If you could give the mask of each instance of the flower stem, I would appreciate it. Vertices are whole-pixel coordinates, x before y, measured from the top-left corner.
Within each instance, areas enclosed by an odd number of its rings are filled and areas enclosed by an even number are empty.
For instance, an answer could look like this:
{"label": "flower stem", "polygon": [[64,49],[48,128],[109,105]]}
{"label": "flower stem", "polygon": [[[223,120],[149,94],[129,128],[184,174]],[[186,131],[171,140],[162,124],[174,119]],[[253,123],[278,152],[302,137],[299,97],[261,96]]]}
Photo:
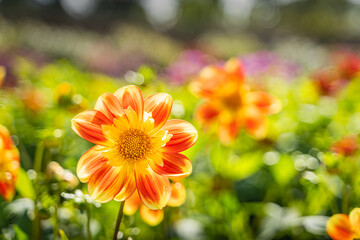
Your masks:
{"label": "flower stem", "polygon": [[165,207],[164,210],[164,217],[162,225],[163,239],[163,240],[167,240],[167,230],[168,214],[169,210],[168,212],[167,207]]}
{"label": "flower stem", "polygon": [[34,200],[35,207],[34,211],[35,215],[35,219],[33,221],[33,239],[40,239],[41,225],[40,226],[39,210],[38,206],[39,196],[39,176],[42,169],[42,164],[45,147],[43,142],[39,142],[37,145],[34,158],[34,164],[33,168],[35,171],[37,175],[34,185],[35,185],[35,202]]}
{"label": "flower stem", "polygon": [[119,229],[123,214],[123,210],[125,201],[122,201],[120,207],[116,223],[113,237],[113,240],[117,240],[117,237]]}
{"label": "flower stem", "polygon": [[88,240],[92,240],[92,236],[90,227],[91,219],[91,204],[89,203],[88,202],[86,207],[87,213],[87,230]]}
{"label": "flower stem", "polygon": [[55,240],[58,239],[59,229],[58,211],[58,204],[56,203],[54,207],[55,207],[54,216],[54,224],[53,235]]}

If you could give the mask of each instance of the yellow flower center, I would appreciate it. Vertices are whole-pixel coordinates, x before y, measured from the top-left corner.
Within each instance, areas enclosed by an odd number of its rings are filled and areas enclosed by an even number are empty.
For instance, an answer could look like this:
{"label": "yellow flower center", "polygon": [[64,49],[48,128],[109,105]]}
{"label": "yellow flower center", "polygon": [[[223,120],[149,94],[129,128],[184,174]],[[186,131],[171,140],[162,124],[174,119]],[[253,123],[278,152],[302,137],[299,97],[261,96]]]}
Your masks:
{"label": "yellow flower center", "polygon": [[235,82],[229,82],[223,84],[218,92],[219,96],[219,105],[223,108],[228,109],[231,111],[235,111],[239,109],[243,106],[242,92],[245,91],[242,86]]}
{"label": "yellow flower center", "polygon": [[142,131],[138,129],[129,129],[120,134],[117,143],[117,150],[118,152],[123,158],[136,160],[144,158],[150,151],[151,147],[151,140],[149,136]]}
{"label": "yellow flower center", "polygon": [[232,110],[234,110],[239,109],[242,105],[242,101],[241,96],[237,93],[235,93],[228,96],[226,96],[222,99],[225,106],[226,107]]}

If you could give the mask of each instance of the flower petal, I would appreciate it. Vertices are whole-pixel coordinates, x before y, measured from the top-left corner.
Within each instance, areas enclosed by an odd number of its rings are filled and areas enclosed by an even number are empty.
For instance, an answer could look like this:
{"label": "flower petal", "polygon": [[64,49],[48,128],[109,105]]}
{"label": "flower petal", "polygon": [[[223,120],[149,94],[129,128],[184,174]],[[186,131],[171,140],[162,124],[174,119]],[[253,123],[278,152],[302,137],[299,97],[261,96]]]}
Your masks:
{"label": "flower petal", "polygon": [[129,123],[129,127],[131,128],[140,129],[144,120],[142,117],[141,119],[137,112],[130,106],[129,107],[125,109],[125,113]]}
{"label": "flower petal", "polygon": [[191,82],[189,86],[190,90],[196,95],[202,98],[208,98],[208,99],[212,98],[215,93],[216,96],[216,92],[222,84],[226,83],[228,76],[228,75],[222,68],[215,66],[207,66],[200,71],[198,78]]}
{"label": "flower petal", "polygon": [[281,109],[281,104],[280,100],[272,96],[265,92],[258,91],[256,92],[249,92],[249,93],[245,95],[244,100],[247,104],[254,105],[261,113],[266,115],[271,114],[278,113]]}
{"label": "flower petal", "polygon": [[141,205],[140,210],[140,215],[143,221],[149,225],[152,226],[156,226],[162,222],[164,218],[164,211],[162,210],[152,210],[143,205]]}
{"label": "flower petal", "polygon": [[244,112],[243,120],[244,122],[244,126],[249,134],[250,134],[257,139],[261,139],[265,137],[267,133],[267,120],[265,115],[264,115],[256,109],[254,108],[247,108]]}
{"label": "flower petal", "polygon": [[[115,198],[124,187],[126,187],[126,183],[129,181],[128,178],[131,177],[132,172],[125,166],[119,167],[113,167],[109,165],[105,165],[104,167],[99,170],[91,176],[88,185],[88,189],[89,193],[94,200],[100,202],[107,202]],[[133,192],[128,195],[130,196]]]}
{"label": "flower petal", "polygon": [[163,148],[165,152],[181,152],[189,148],[194,145],[197,139],[198,135],[197,131],[191,123],[182,120],[174,119],[172,120],[168,120],[164,125],[162,129],[163,130],[167,130],[169,134],[170,134],[174,135],[172,137],[166,144]]}
{"label": "flower petal", "polygon": [[171,187],[168,178],[163,176],[159,175],[152,170],[150,166],[143,162],[139,162],[141,163],[137,163],[135,172],[136,184],[137,188],[140,198],[144,205],[153,210],[160,209],[164,208],[170,197],[171,191]]}
{"label": "flower petal", "polygon": [[232,81],[233,80],[239,83],[243,83],[245,80],[245,70],[243,65],[240,60],[236,59],[237,58],[232,58],[226,62],[224,67],[225,71],[229,74],[229,79],[230,77]]}
{"label": "flower petal", "polygon": [[341,154],[345,156],[350,156],[357,152],[357,151],[359,148],[359,146],[357,142],[357,137],[355,136],[345,136],[337,142],[332,145],[331,150],[336,153]]}
{"label": "flower petal", "polygon": [[354,232],[356,232],[357,236],[360,236],[360,227],[359,229],[360,223],[360,208],[355,208],[350,212],[349,217],[350,223]]}
{"label": "flower petal", "polygon": [[239,121],[233,120],[229,122],[224,122],[219,124],[218,131],[219,136],[220,140],[223,144],[228,145],[235,139],[241,129],[241,125]]}
{"label": "flower petal", "polygon": [[116,195],[114,199],[118,201],[124,201],[127,199],[135,192],[136,188],[135,178],[133,173],[131,173],[131,175],[124,179],[123,185],[121,191]]}
{"label": "flower petal", "polygon": [[191,174],[192,170],[192,165],[190,161],[185,155],[178,153],[168,153],[164,152],[162,157],[163,161],[163,166],[161,166],[155,162],[153,161],[149,161],[149,163],[152,169],[157,173],[164,176],[172,177],[176,177],[180,179],[185,177]]}
{"label": "flower petal", "polygon": [[140,89],[136,86],[134,85],[131,85],[120,88],[114,94],[119,100],[123,108],[123,109],[127,109],[130,106],[137,114],[139,119],[143,119],[144,103],[143,96]]}
{"label": "flower petal", "polygon": [[98,99],[95,105],[94,109],[99,111],[103,113],[108,119],[113,120],[114,117],[124,115],[124,111],[122,106],[121,106],[120,102],[113,94],[109,93],[103,93]]}
{"label": "flower petal", "polygon": [[90,110],[80,113],[73,118],[71,122],[72,128],[74,132],[86,140],[96,144],[100,144],[100,145],[106,141],[105,136],[104,138],[101,126],[103,124],[109,124],[113,123],[101,112],[96,110]]}
{"label": "flower petal", "polygon": [[157,128],[161,128],[168,119],[169,118],[172,107],[173,102],[172,98],[169,94],[163,93],[159,93],[152,95],[147,98],[144,103],[145,112],[151,113],[152,117],[155,121],[154,127]]}
{"label": "flower petal", "polygon": [[326,225],[326,229],[329,236],[334,240],[353,240],[354,236],[351,225],[349,220],[349,216],[345,214],[334,214],[328,221]]}
{"label": "flower petal", "polygon": [[125,202],[123,211],[125,212],[123,213],[129,216],[133,215],[137,210],[139,207],[141,203],[139,196],[137,191],[135,191]]}
{"label": "flower petal", "polygon": [[6,71],[5,67],[1,66],[0,67],[0,87],[1,87],[4,81],[6,75]]}
{"label": "flower petal", "polygon": [[204,125],[208,125],[209,124],[213,121],[215,120],[219,113],[219,110],[214,106],[208,103],[204,103],[197,108],[195,114],[195,119],[199,122]]}
{"label": "flower petal", "polygon": [[0,182],[0,194],[4,199],[5,200],[9,202],[10,201],[11,201],[15,194],[15,181],[7,181],[3,182]]}
{"label": "flower petal", "polygon": [[0,145],[1,149],[10,149],[14,148],[14,145],[9,132],[7,128],[4,126],[0,124]]}
{"label": "flower petal", "polygon": [[103,156],[101,151],[102,147],[98,145],[96,145],[83,154],[80,159],[77,165],[77,175],[81,182],[87,182],[93,174],[97,172],[99,169],[103,168],[105,163],[109,161]]}
{"label": "flower petal", "polygon": [[186,190],[183,184],[179,182],[176,182],[171,184],[171,196],[167,204],[168,206],[173,207],[178,207],[182,205],[186,200]]}

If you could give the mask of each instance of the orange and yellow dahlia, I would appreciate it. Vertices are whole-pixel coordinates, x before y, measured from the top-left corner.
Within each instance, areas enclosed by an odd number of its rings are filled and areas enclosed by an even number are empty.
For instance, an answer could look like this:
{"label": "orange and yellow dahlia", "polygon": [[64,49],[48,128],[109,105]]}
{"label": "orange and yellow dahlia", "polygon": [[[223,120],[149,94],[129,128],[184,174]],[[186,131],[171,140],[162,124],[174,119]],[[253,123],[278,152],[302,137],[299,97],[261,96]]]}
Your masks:
{"label": "orange and yellow dahlia", "polygon": [[0,194],[5,200],[10,201],[13,197],[15,193],[15,189],[17,177],[19,169],[19,153],[13,142],[11,138],[8,130],[4,126],[0,125]]}
{"label": "orange and yellow dahlia", "polygon": [[230,59],[223,67],[215,66],[208,66],[204,68],[196,79],[190,84],[190,90],[195,94],[206,101],[196,110],[195,117],[199,122],[206,126],[210,123],[218,121],[218,131],[220,139],[223,143],[228,144],[237,136],[242,128],[245,128],[247,132],[256,138],[261,138],[265,137],[267,129],[267,115],[279,112],[281,108],[281,102],[276,98],[263,91],[252,91],[249,86],[245,83],[245,76],[243,66],[239,60],[235,59]]}
{"label": "orange and yellow dahlia", "polygon": [[[148,208],[142,204],[139,197],[139,195],[136,191],[125,203],[124,208],[124,213],[127,215],[132,215],[140,208],[139,212],[141,217],[144,222],[151,226],[155,226],[162,222],[164,218],[164,211],[160,209],[158,210],[153,210]],[[171,195],[169,200],[166,206],[175,207],[179,207],[185,202],[186,198],[186,190],[183,184],[179,182],[175,182],[171,184]]]}
{"label": "orange and yellow dahlia", "polygon": [[83,111],[72,119],[72,129],[80,136],[96,145],[82,155],[78,163],[77,174],[81,182],[88,182],[88,190],[93,199],[99,202],[106,202],[111,200],[124,201],[137,191],[142,202],[150,209],[162,209],[167,203],[171,194],[171,186],[168,177],[185,177],[191,173],[192,167],[190,160],[181,152],[191,147],[197,141],[197,131],[191,124],[185,121],[176,119],[168,120],[172,106],[172,99],[169,94],[161,93],[154,94],[144,100],[140,89],[135,86],[127,86],[117,90],[114,94],[105,93],[98,98],[94,110]]}
{"label": "orange and yellow dahlia", "polygon": [[336,214],[331,217],[328,221],[326,225],[326,228],[327,232],[331,239],[336,240],[350,240],[359,239],[360,237],[360,208],[354,208],[350,213],[350,215],[342,214]]}

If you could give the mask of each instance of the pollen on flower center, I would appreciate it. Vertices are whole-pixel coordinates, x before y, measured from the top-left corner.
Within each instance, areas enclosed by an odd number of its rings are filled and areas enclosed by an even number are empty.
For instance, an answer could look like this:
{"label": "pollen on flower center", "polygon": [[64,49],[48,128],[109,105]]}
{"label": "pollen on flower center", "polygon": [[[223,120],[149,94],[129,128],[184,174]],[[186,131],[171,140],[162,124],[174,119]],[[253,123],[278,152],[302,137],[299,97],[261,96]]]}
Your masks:
{"label": "pollen on flower center", "polygon": [[149,154],[149,152],[151,148],[151,140],[149,136],[138,129],[130,129],[125,131],[119,136],[117,144],[118,153],[124,158],[126,159],[130,159],[137,160],[145,157],[148,152]]}

